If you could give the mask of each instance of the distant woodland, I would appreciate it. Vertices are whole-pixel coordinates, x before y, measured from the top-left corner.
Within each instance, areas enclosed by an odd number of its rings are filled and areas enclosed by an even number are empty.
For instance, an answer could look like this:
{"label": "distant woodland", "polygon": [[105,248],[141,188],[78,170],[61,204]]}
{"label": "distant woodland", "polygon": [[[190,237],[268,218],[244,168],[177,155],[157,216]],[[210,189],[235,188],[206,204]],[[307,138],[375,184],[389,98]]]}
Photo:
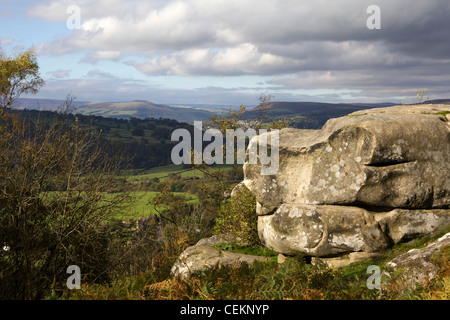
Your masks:
{"label": "distant woodland", "polygon": [[[64,116],[66,121],[73,122],[78,121],[80,128],[90,128],[100,133],[102,143],[109,154],[121,154],[124,160],[123,167],[130,169],[145,169],[172,164],[171,157],[171,151],[176,142],[171,142],[171,135],[174,130],[180,128],[184,128],[193,133],[193,127],[186,123],[181,123],[175,120],[167,119],[144,119],[132,118],[128,119],[108,118],[93,115],[69,114]],[[9,110],[9,112],[19,114],[23,122],[35,121],[38,119],[45,119],[49,126],[56,117],[62,117],[63,115],[54,111],[21,110]]]}

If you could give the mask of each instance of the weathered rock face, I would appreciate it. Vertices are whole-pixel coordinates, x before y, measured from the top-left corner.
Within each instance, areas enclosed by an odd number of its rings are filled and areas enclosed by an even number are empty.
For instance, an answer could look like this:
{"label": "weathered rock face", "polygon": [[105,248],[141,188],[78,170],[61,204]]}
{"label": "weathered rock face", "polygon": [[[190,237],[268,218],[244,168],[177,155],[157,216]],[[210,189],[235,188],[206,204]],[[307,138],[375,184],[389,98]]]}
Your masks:
{"label": "weathered rock face", "polygon": [[210,238],[206,238],[201,240],[195,245],[187,248],[179,257],[173,266],[171,270],[172,275],[184,278],[189,277],[192,273],[215,267],[216,265],[223,266],[231,265],[244,262],[250,265],[256,261],[266,261],[270,258],[237,253],[216,249],[213,245],[221,243],[227,243],[236,240],[231,236],[223,235],[221,236],[214,236]]}
{"label": "weathered rock face", "polygon": [[[260,175],[263,165],[244,164],[245,184],[255,195],[257,200],[258,227],[261,241],[270,248],[283,254],[304,253],[319,257],[333,256],[354,252],[374,252],[382,250],[392,244],[434,231],[450,223],[450,120],[448,116],[442,115],[442,111],[450,111],[450,105],[422,105],[418,106],[404,106],[360,111],[345,117],[329,120],[321,130],[284,129],[279,132],[279,172],[269,176]],[[257,136],[250,144],[258,143]],[[270,137],[261,141],[271,141]]]}
{"label": "weathered rock face", "polygon": [[432,256],[439,252],[444,248],[450,246],[450,233],[447,234],[423,248],[410,250],[410,251],[395,258],[391,261],[387,263],[387,267],[394,269],[392,270],[401,269],[404,271],[398,276],[401,284],[400,291],[415,289],[417,284],[423,284],[423,281],[435,279],[440,267],[433,263]]}
{"label": "weathered rock face", "polygon": [[378,252],[393,244],[412,239],[418,236],[430,234],[440,227],[450,223],[449,210],[442,209],[422,210],[400,209],[384,212],[375,212],[356,207],[346,206],[282,204],[273,215],[260,216],[258,222],[258,229],[260,237],[264,244],[273,250],[285,254],[304,253],[308,255],[322,257],[336,256],[352,252]]}

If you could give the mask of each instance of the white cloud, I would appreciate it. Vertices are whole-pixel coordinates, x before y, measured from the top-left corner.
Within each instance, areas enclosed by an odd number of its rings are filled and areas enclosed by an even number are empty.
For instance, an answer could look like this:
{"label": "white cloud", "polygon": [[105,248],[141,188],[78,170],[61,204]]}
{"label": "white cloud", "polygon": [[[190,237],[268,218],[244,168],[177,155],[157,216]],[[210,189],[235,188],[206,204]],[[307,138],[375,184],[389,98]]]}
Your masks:
{"label": "white cloud", "polygon": [[114,77],[111,73],[107,72],[104,72],[98,69],[94,69],[94,70],[89,71],[86,75],[91,78],[108,79],[114,79],[117,77]]}
{"label": "white cloud", "polygon": [[0,46],[9,46],[13,44],[14,43],[14,39],[12,38],[4,38],[0,37]]}
{"label": "white cloud", "polygon": [[91,19],[108,16],[117,16],[122,17],[132,10],[134,7],[134,1],[114,0],[49,0],[51,1],[46,1],[35,4],[29,7],[27,11],[27,15],[33,18],[37,18],[52,22],[65,22],[70,14],[66,10],[71,6],[78,6],[81,11],[81,18],[87,21]]}
{"label": "white cloud", "polygon": [[276,74],[282,72],[289,72],[296,61],[269,53],[260,52],[256,46],[250,43],[245,43],[234,47],[219,49],[199,49],[185,50],[156,58],[151,59],[142,63],[131,61],[126,62],[142,72],[149,75],[156,75],[160,74],[171,75],[213,75],[230,76],[246,74]]}
{"label": "white cloud", "polygon": [[104,60],[119,61],[120,58],[122,54],[120,51],[116,51],[110,50],[112,51],[108,51],[98,50],[100,51],[95,51],[91,52],[83,59],[81,61],[95,64],[96,62],[100,60]]}
{"label": "white cloud", "polygon": [[54,70],[56,71],[49,72],[49,75],[55,78],[60,79],[66,78],[70,76],[70,70],[66,70],[60,69],[58,70]]}

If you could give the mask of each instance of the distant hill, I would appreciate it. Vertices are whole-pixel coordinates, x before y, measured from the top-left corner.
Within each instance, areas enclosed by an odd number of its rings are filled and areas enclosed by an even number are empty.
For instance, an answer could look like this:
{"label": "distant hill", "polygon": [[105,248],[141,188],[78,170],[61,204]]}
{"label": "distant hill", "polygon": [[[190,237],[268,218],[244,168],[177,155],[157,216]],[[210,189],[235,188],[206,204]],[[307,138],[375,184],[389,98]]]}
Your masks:
{"label": "distant hill", "polygon": [[141,100],[135,100],[137,101],[125,102],[114,102],[90,103],[81,106],[77,108],[77,113],[88,115],[97,115],[105,117],[128,119],[133,117],[141,119],[152,118],[172,119],[181,122],[192,122],[196,120],[202,120],[211,118],[212,113],[206,110],[197,108],[181,107],[176,107],[157,104]]}
{"label": "distant hill", "polygon": [[[144,119],[148,118],[161,119],[169,119],[189,123],[195,120],[211,119],[212,112],[200,108],[188,107],[177,107],[157,104],[140,100],[125,102],[103,102],[99,103],[81,102],[74,101],[76,108],[75,113],[90,115],[101,116],[111,118],[127,119],[134,118]],[[44,99],[19,99],[15,102],[14,107],[20,110],[26,109],[31,110],[48,110],[53,111],[65,103],[63,100]]]}
{"label": "distant hill", "polygon": [[[370,108],[387,107],[395,105],[394,103],[376,103],[378,104],[361,103],[347,104],[343,103],[337,104],[329,103],[307,102],[281,102],[277,101],[269,104],[264,112],[265,117],[263,121],[268,122],[286,119],[289,121],[291,127],[311,129],[321,128],[325,123],[329,119],[343,116],[356,111]],[[241,118],[245,119],[259,119],[260,115],[259,109],[255,108],[246,111]]]}
{"label": "distant hill", "polygon": [[[120,119],[129,119],[133,118],[142,119],[166,119],[177,120],[178,122],[191,123],[195,120],[202,120],[207,121],[211,119],[212,114],[223,114],[228,112],[229,108],[219,106],[202,104],[192,105],[161,105],[142,100],[125,102],[108,102],[94,103],[78,101],[74,102],[76,109],[74,113]],[[393,103],[332,103],[310,102],[289,102],[275,101],[268,104],[268,109],[264,111],[265,117],[263,122],[269,122],[288,119],[290,127],[310,129],[319,129],[331,118],[340,117],[359,110],[397,105]],[[64,104],[64,100],[40,99],[18,99],[14,105],[17,109],[40,110],[55,110],[60,106]],[[244,120],[259,120],[259,110],[255,108],[250,108],[240,118]],[[426,101],[426,103],[437,103],[450,104],[450,99]]]}
{"label": "distant hill", "polygon": [[450,99],[438,99],[436,100],[426,101],[426,103],[433,104],[450,104]]}
{"label": "distant hill", "polygon": [[[14,102],[13,107],[20,110],[32,110],[51,111],[55,111],[61,107],[65,104],[65,100],[51,99],[39,99],[23,98],[19,98]],[[90,103],[83,101],[76,101],[76,100],[72,103],[77,107]]]}

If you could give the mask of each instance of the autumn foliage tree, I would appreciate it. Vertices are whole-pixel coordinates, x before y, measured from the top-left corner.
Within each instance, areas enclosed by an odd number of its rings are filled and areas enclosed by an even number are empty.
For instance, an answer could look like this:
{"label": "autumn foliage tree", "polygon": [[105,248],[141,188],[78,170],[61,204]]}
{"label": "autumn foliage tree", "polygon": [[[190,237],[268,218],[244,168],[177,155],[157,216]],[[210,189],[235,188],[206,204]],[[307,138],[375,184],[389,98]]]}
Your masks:
{"label": "autumn foliage tree", "polygon": [[29,50],[10,57],[0,53],[0,115],[4,112],[5,108],[10,107],[18,97],[23,94],[36,94],[44,84],[44,80],[39,76],[39,68],[36,56],[32,49]]}
{"label": "autumn foliage tree", "polygon": [[[78,265],[83,275],[93,280],[106,276],[108,271],[120,258],[118,250],[112,250],[105,224],[109,216],[125,204],[126,195],[110,192],[117,180],[118,160],[104,152],[99,134],[93,129],[82,129],[77,120],[70,114],[72,102],[70,96],[60,111],[51,117],[25,119],[20,113],[8,108],[20,94],[36,92],[43,83],[34,56],[30,50],[13,58],[1,57],[0,72],[1,107],[0,119],[0,299],[41,299],[65,289],[67,266]],[[124,247],[124,243],[117,246]]]}

